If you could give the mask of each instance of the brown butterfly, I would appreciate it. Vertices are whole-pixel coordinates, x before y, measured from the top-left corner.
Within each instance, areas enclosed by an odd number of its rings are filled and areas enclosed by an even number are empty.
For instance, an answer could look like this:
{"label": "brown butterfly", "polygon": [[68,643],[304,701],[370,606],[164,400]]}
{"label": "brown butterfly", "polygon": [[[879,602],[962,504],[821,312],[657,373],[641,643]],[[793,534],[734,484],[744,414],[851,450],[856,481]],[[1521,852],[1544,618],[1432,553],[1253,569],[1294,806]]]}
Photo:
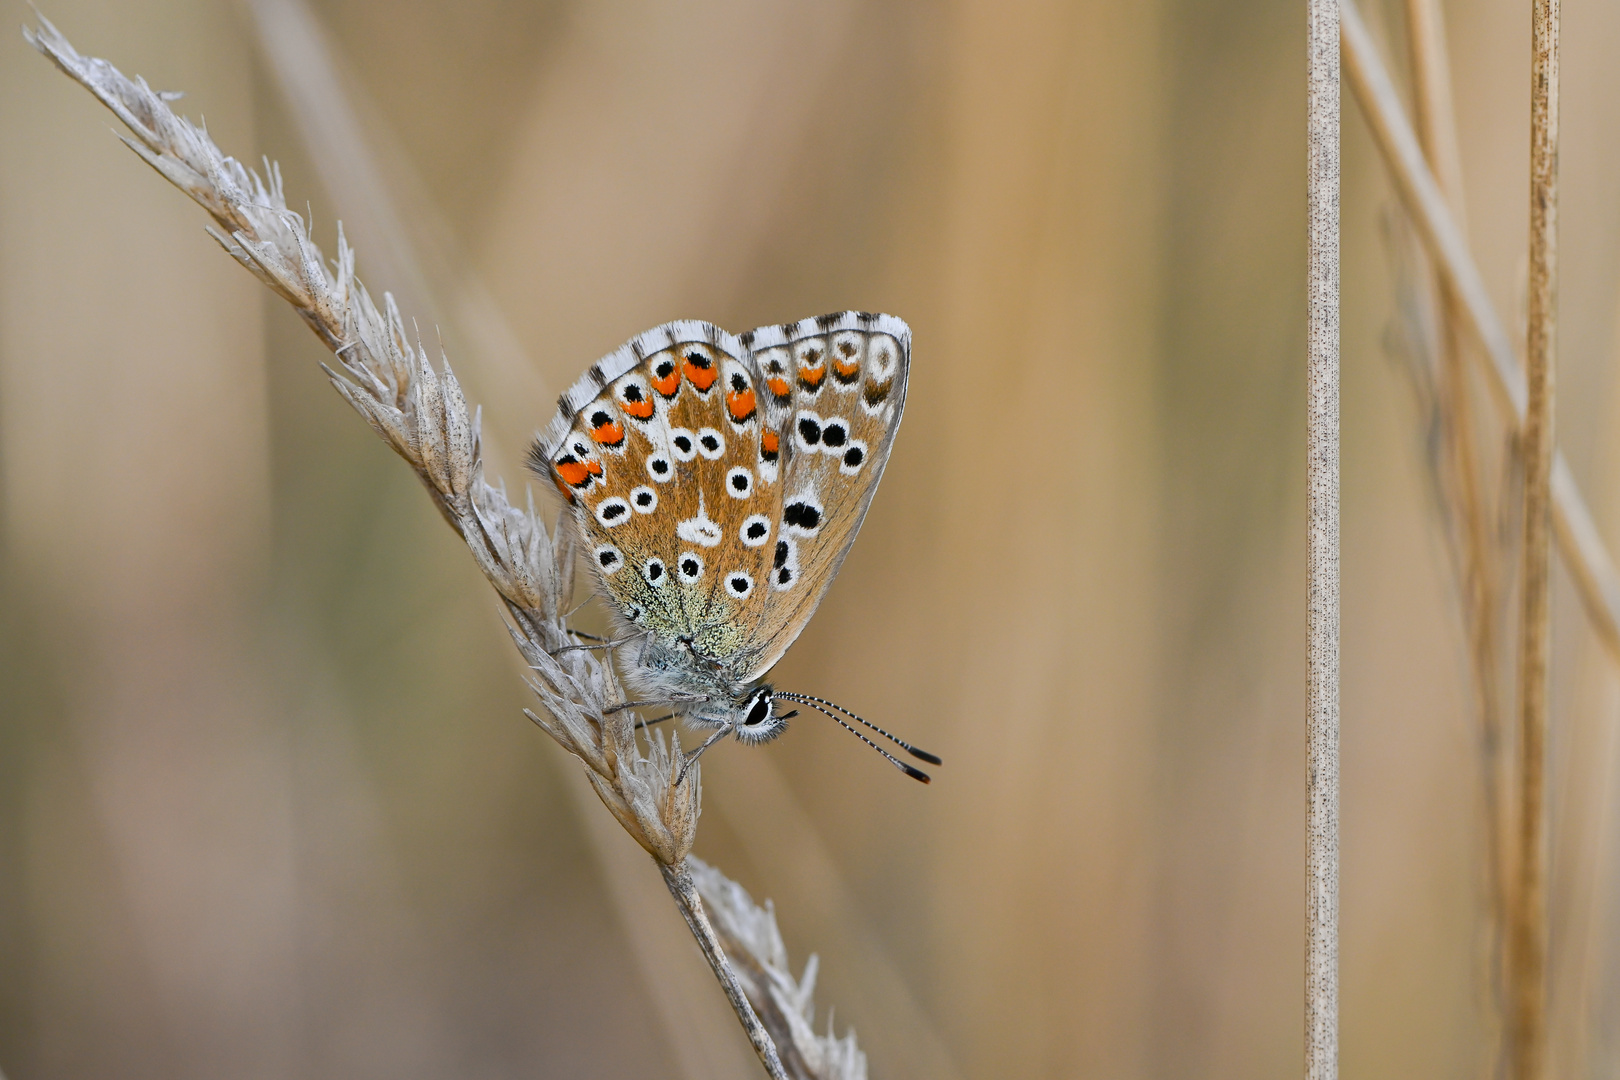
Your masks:
{"label": "brown butterfly", "polygon": [[666,705],[676,717],[716,730],[697,752],[729,733],[750,744],[777,736],[794,713],[776,714],[774,698],[791,700],[827,714],[917,780],[930,777],[896,758],[844,721],[853,718],[923,761],[940,761],[822,698],[774,690],[764,678],[806,626],[852,545],[884,469],[903,412],[910,358],[910,327],[894,316],[846,312],[734,335],[705,322],[677,321],[649,330],[598,362],[560,399],[559,414],[530,450],[530,468],[553,481],[567,501],[608,605],[619,621],[614,641],[629,684],[645,699],[629,705]]}

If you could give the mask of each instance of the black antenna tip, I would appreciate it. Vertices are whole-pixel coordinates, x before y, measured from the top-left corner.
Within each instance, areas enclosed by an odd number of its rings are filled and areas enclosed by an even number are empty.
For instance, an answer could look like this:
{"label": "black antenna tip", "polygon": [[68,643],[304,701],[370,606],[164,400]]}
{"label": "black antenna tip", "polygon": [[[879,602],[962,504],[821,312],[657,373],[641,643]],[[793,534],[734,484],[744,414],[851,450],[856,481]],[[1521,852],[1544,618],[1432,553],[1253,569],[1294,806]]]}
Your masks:
{"label": "black antenna tip", "polygon": [[896,763],[908,776],[925,784],[931,783],[931,777],[927,774],[903,762],[896,761]]}
{"label": "black antenna tip", "polygon": [[908,746],[906,748],[911,755],[936,766],[942,766],[943,762],[938,756],[914,747]]}

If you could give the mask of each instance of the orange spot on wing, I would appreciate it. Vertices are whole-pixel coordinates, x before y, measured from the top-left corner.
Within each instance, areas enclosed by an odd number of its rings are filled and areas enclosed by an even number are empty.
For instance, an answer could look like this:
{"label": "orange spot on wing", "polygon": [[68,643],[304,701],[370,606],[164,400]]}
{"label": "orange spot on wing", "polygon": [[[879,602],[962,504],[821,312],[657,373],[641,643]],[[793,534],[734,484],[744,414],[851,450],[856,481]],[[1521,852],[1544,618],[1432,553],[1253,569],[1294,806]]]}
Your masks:
{"label": "orange spot on wing", "polygon": [[777,453],[779,448],[779,441],[777,433],[773,431],[767,431],[762,434],[761,442],[762,452],[768,455],[773,455]]}
{"label": "orange spot on wing", "polygon": [[789,394],[789,385],[785,379],[773,376],[767,380],[767,385],[773,395],[779,398],[786,398]]}
{"label": "orange spot on wing", "polygon": [[591,435],[595,443],[616,446],[622,443],[624,439],[624,431],[623,426],[614,421],[610,421],[592,430]]}
{"label": "orange spot on wing", "polygon": [[650,418],[654,411],[654,406],[650,399],[636,402],[622,401],[621,406],[627,414],[637,419],[644,420]]}
{"label": "orange spot on wing", "polygon": [[859,361],[852,361],[847,363],[841,360],[834,360],[834,372],[842,380],[846,381],[852,379],[859,371]]}
{"label": "orange spot on wing", "polygon": [[571,503],[575,502],[575,497],[567,484],[559,477],[554,474],[553,479],[555,485],[558,489],[566,498]]}
{"label": "orange spot on wing", "polygon": [[651,381],[654,388],[657,392],[666,397],[673,396],[678,388],[680,375],[679,370],[671,363],[665,376],[659,376],[655,370]]}
{"label": "orange spot on wing", "polygon": [[814,367],[800,368],[799,373],[799,379],[802,384],[812,388],[817,387],[825,376],[826,372],[825,364],[821,364]]}
{"label": "orange spot on wing", "polygon": [[756,412],[756,401],[754,392],[751,388],[740,392],[732,391],[727,393],[726,400],[729,413],[734,420],[740,423],[749,420]]}
{"label": "orange spot on wing", "polygon": [[600,462],[596,460],[586,460],[585,467],[591,475],[600,476],[603,474],[603,468]]}
{"label": "orange spot on wing", "polygon": [[704,366],[693,363],[690,357],[683,365],[683,370],[688,380],[699,392],[706,392],[713,384],[718,377],[718,372],[711,362]]}
{"label": "orange spot on wing", "polygon": [[[589,482],[590,469],[586,462],[575,461],[558,462],[554,467],[556,473],[562,480],[572,487],[580,487]],[[600,471],[599,465],[596,471]]]}

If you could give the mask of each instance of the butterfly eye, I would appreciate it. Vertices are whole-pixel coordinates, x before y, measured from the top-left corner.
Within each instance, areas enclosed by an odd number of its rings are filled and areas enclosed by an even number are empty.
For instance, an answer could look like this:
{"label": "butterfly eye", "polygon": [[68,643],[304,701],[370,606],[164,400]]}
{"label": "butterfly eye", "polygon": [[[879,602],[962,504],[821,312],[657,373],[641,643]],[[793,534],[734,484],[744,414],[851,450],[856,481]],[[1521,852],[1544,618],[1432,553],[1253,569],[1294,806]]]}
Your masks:
{"label": "butterfly eye", "polygon": [[744,721],[745,725],[752,727],[762,724],[770,718],[772,710],[772,701],[768,692],[757,695],[751,705]]}

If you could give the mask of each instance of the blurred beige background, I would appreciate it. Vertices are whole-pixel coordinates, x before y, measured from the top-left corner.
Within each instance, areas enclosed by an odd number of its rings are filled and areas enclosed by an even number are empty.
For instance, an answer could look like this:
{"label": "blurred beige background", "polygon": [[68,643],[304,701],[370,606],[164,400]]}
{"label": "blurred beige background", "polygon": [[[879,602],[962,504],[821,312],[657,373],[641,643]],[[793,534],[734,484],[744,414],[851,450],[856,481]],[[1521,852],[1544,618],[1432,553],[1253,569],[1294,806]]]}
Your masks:
{"label": "blurred beige background", "polygon": [[[228,153],[274,157],[329,251],[342,216],[372,287],[394,289],[457,363],[509,486],[529,430],[580,368],[643,328],[680,316],[740,329],[854,306],[901,314],[916,332],[907,423],[859,544],[776,681],[841,702],[939,752],[948,763],[924,789],[815,717],[765,749],[719,748],[707,758],[699,854],[775,904],[794,963],[822,955],[818,1023],[854,1024],[877,1077],[1248,1077],[1296,1075],[1303,1027],[1304,5],[1288,0],[927,4],[904,0],[666,2],[54,0],[43,9],[82,49],[177,90]],[[586,793],[577,769],[519,713],[528,699],[493,596],[409,475],[323,383],[314,337],[203,234],[204,215],[116,143],[111,116],[14,37],[0,37],[0,1022],[0,1071],[12,1078],[755,1076],[757,1071],[654,874]],[[1408,381],[1386,347],[1396,299],[1385,234],[1391,191],[1348,93],[1345,136],[1343,1068],[1347,1076],[1478,1077],[1487,1061],[1476,753],[1455,599]],[[1615,337],[1620,261],[1620,7],[1565,5],[1560,435],[1613,543],[1620,543]],[[1556,1049],[1567,1076],[1620,1077],[1615,678],[1562,580],[1558,603],[1554,936]],[[1529,18],[1508,0],[1457,0],[1448,6],[1473,243],[1508,323],[1522,322]],[[329,51],[367,151],[335,157],[298,109],[332,91],[277,64],[316,41]],[[1368,4],[1393,64],[1402,65],[1400,7]]]}

